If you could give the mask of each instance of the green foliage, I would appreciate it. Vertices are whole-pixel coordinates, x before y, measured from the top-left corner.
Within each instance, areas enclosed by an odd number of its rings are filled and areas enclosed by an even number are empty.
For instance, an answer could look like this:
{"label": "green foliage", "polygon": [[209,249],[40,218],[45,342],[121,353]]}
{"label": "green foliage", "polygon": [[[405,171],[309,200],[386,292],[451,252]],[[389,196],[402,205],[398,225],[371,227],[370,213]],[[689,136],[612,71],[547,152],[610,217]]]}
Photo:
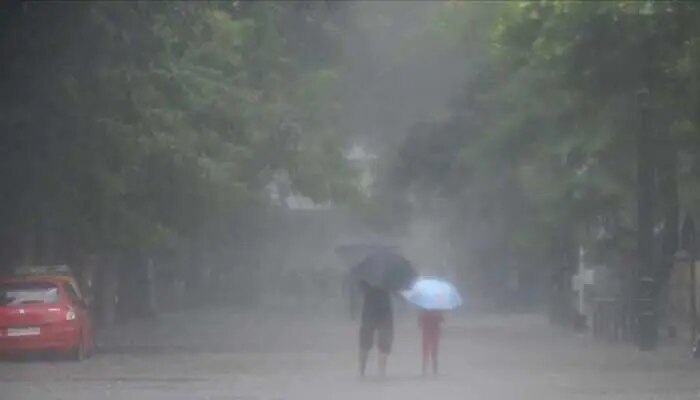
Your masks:
{"label": "green foliage", "polygon": [[[510,255],[522,260],[558,258],[556,243],[564,227],[573,227],[582,242],[595,235],[591,228],[599,226],[627,231],[636,227],[636,157],[635,136],[639,126],[639,106],[636,94],[641,88],[651,89],[650,106],[657,133],[657,156],[677,162],[681,205],[690,212],[697,212],[697,179],[698,135],[697,100],[699,61],[697,16],[700,9],[693,2],[585,2],[547,1],[539,2],[511,2],[492,8],[479,3],[449,2],[443,5],[445,11],[438,15],[433,32],[461,44],[464,52],[470,54],[478,68],[469,75],[449,121],[430,128],[420,141],[409,135],[394,168],[403,172],[396,181],[407,191],[438,185],[465,217],[454,224],[457,230],[468,231],[474,226],[495,225],[504,220],[506,230],[480,231],[479,235],[489,235],[496,249],[509,249]],[[660,191],[657,202],[666,208],[672,200],[667,192]],[[423,193],[426,199],[433,195],[435,188]],[[447,141],[452,144],[440,149],[439,144]],[[656,217],[661,223],[665,215],[659,212]],[[481,24],[472,21],[482,14]]]}
{"label": "green foliage", "polygon": [[[342,201],[354,197],[354,175],[342,156],[343,143],[335,129],[338,109],[338,62],[331,57],[312,61],[309,38],[320,32],[317,41],[328,40],[329,14],[301,10],[292,3],[75,3],[58,8],[52,4],[27,3],[13,10],[5,35],[14,39],[2,43],[4,54],[13,55],[0,80],[5,97],[0,108],[0,125],[3,131],[0,182],[11,193],[2,200],[5,236],[34,236],[47,243],[58,236],[69,252],[123,253],[136,250],[150,252],[166,249],[189,248],[204,237],[212,238],[234,228],[238,217],[267,202],[264,189],[275,172],[286,171],[292,176],[293,189],[320,201]],[[57,243],[34,246],[35,257],[51,258]],[[18,48],[12,43],[29,43]]]}

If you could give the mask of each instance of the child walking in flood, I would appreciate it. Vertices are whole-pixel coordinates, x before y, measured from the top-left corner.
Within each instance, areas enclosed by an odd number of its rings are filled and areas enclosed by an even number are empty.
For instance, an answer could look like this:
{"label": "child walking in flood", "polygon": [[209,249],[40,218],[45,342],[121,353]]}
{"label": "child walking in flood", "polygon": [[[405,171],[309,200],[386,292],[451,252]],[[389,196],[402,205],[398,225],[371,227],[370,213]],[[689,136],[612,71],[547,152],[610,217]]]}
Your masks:
{"label": "child walking in flood", "polygon": [[422,331],[422,374],[427,376],[428,365],[432,360],[432,371],[434,375],[438,375],[438,359],[440,335],[441,325],[444,321],[443,313],[438,310],[422,310],[419,315],[419,326]]}
{"label": "child walking in flood", "polygon": [[437,375],[439,371],[439,351],[441,328],[444,322],[443,311],[453,310],[462,305],[462,299],[456,288],[449,282],[443,279],[430,277],[419,277],[413,284],[412,288],[401,293],[406,300],[420,309],[418,324],[422,331],[422,375],[427,375],[429,366],[431,365],[433,374]]}

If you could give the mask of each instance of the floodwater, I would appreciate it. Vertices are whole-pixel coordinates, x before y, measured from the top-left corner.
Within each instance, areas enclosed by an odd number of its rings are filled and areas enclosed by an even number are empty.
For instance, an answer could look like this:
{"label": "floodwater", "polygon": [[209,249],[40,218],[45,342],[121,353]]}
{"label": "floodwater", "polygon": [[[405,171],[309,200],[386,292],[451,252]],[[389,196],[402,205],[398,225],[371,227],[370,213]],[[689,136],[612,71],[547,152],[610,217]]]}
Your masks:
{"label": "floodwater", "polygon": [[369,377],[361,381],[356,374],[356,323],[336,314],[306,316],[279,312],[262,314],[214,310],[165,315],[157,323],[139,322],[117,328],[101,337],[103,349],[91,359],[81,363],[57,361],[0,362],[0,400],[96,399],[163,400],[198,399],[227,400],[398,399],[538,399],[698,399],[700,388],[700,363],[690,360],[684,347],[667,345],[655,352],[639,353],[632,346],[595,341],[585,334],[577,334],[548,326],[542,317],[531,315],[507,316],[466,316],[449,318],[442,343],[442,376],[420,377],[419,341],[418,328],[411,314],[397,320],[395,350],[390,360],[388,377],[382,380],[375,377],[376,369],[373,363],[369,366]]}

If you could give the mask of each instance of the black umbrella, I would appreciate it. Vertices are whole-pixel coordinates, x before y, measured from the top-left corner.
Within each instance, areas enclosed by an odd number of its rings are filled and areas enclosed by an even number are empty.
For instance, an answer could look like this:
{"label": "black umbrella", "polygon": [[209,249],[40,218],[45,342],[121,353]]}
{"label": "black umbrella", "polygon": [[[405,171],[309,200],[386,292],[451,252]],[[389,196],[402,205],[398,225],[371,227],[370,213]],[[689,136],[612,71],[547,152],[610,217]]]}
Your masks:
{"label": "black umbrella", "polygon": [[391,291],[396,291],[410,288],[417,275],[410,262],[400,255],[389,251],[379,251],[370,255],[359,264],[353,268],[353,273],[357,279],[366,283],[374,287]]}
{"label": "black umbrella", "polygon": [[379,243],[361,242],[341,245],[335,247],[335,252],[348,267],[354,267],[370,255],[380,251],[394,251],[398,248],[396,246]]}

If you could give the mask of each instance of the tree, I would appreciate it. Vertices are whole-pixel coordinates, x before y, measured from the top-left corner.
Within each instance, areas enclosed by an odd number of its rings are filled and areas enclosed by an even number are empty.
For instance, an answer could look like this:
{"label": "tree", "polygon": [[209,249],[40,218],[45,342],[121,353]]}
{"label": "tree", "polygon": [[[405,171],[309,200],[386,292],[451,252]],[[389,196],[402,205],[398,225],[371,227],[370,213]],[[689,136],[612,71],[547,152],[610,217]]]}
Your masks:
{"label": "tree", "polygon": [[[563,273],[552,271],[561,285],[566,286],[574,267],[576,243],[595,243],[599,231],[622,232],[636,228],[635,146],[639,115],[636,94],[641,87],[651,89],[651,119],[656,135],[653,167],[656,175],[653,200],[661,212],[650,217],[653,225],[664,225],[663,251],[654,254],[656,284],[653,291],[656,297],[670,269],[675,248],[679,204],[689,204],[694,180],[689,173],[696,157],[695,112],[691,111],[696,69],[694,63],[697,29],[690,23],[698,8],[690,3],[613,2],[579,3],[557,2],[513,2],[495,9],[495,18],[481,20],[483,29],[461,23],[484,11],[469,3],[447,4],[448,11],[438,26],[478,60],[455,106],[450,120],[417,142],[411,134],[403,145],[413,149],[397,158],[396,166],[406,166],[406,154],[412,159],[401,182],[406,189],[430,178],[431,185],[440,187],[467,219],[458,220],[458,226],[498,226],[502,229],[478,230],[486,243],[497,243],[495,252],[550,265],[566,265]],[[446,135],[451,136],[452,145],[436,151]],[[480,263],[498,266],[500,261],[482,259]],[[438,165],[450,165],[446,173]],[[433,161],[442,157],[446,160],[438,164]],[[555,301],[564,305],[565,297]]]}
{"label": "tree", "polygon": [[[342,201],[354,196],[354,174],[341,155],[344,144],[336,128],[338,75],[332,33],[327,31],[331,14],[300,8],[298,3],[105,3],[61,5],[25,2],[3,10],[7,21],[1,47],[13,62],[4,64],[0,84],[4,94],[0,111],[2,161],[0,181],[7,195],[1,199],[3,218],[2,237],[17,240],[5,257],[11,264],[25,262],[68,262],[77,265],[86,253],[114,259],[116,264],[145,264],[146,257],[174,257],[191,266],[202,265],[206,253],[215,253],[241,231],[256,232],[255,221],[243,217],[268,204],[265,187],[276,173],[288,173],[293,189],[319,201]],[[314,59],[314,41],[326,42],[327,55],[321,59]],[[311,23],[306,22],[311,12],[318,14]]]}

